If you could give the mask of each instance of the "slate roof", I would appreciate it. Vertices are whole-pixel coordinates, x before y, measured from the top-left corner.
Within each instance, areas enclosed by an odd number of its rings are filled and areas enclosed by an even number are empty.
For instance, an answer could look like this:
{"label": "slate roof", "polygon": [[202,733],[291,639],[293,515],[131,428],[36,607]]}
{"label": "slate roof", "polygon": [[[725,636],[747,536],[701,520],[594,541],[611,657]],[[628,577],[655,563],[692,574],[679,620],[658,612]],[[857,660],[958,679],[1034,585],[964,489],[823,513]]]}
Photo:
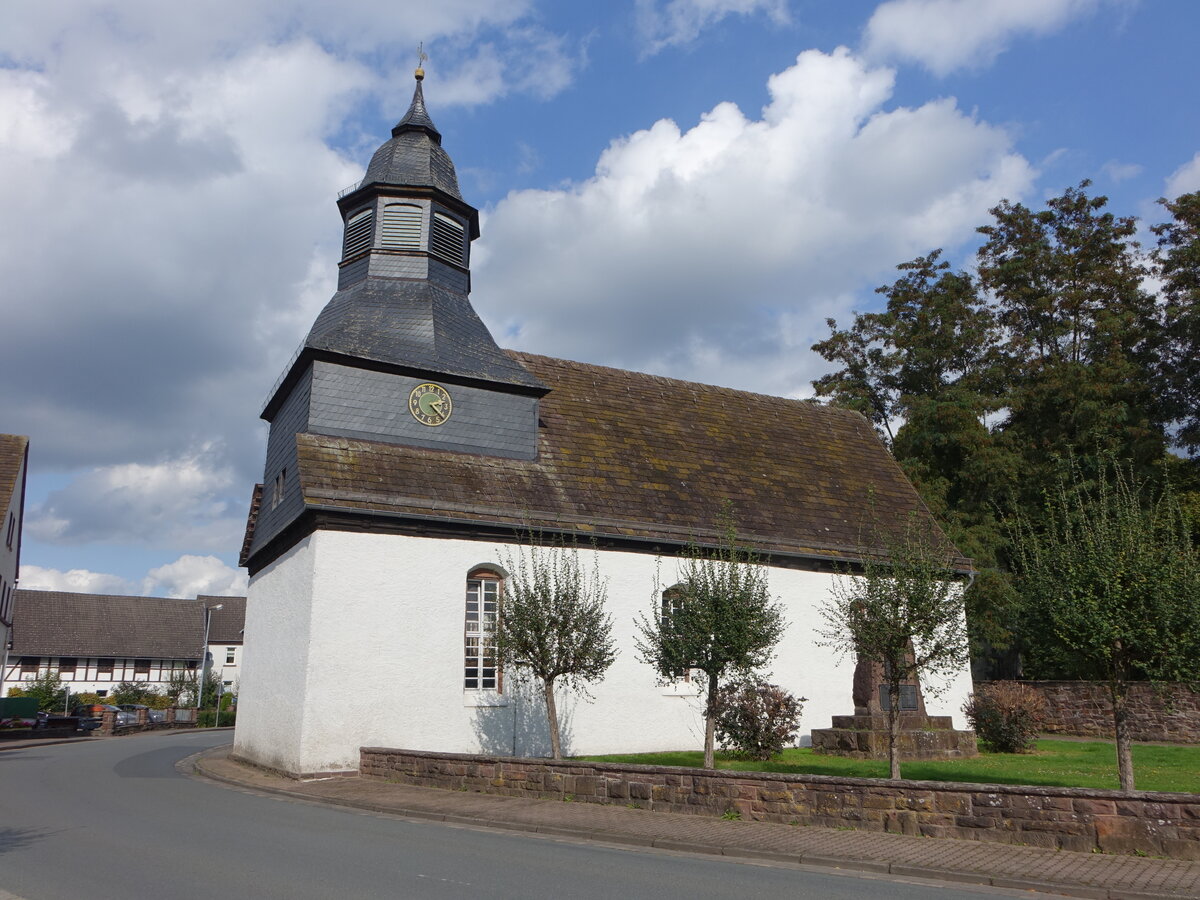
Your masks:
{"label": "slate roof", "polygon": [[418,80],[409,110],[392,131],[392,137],[377,149],[371,160],[359,188],[375,183],[436,188],[462,201],[454,165],[449,155],[441,146],[441,137],[425,108],[421,84]]}
{"label": "slate roof", "polygon": [[425,281],[369,278],[337,292],[318,316],[304,343],[306,347],[418,370],[458,376],[543,391],[545,387],[516,360],[500,349],[464,294]]}
{"label": "slate roof", "polygon": [[[19,589],[16,595],[12,636],[12,656],[51,656],[198,659],[203,639],[203,608],[199,600],[81,593]],[[240,599],[244,616],[244,598],[220,598],[221,602]],[[228,608],[236,612],[237,605]]]}
{"label": "slate roof", "polygon": [[245,621],[246,597],[229,597],[206,595],[200,595],[195,599],[202,604],[211,608],[220,605],[222,609],[213,609],[210,620],[209,637],[209,644],[243,644],[243,632]]}
{"label": "slate roof", "polygon": [[28,445],[28,438],[20,435],[0,434],[0,515],[7,509],[18,486],[17,479],[25,459]]}
{"label": "slate roof", "polygon": [[856,558],[863,546],[869,509],[883,522],[900,522],[913,510],[939,532],[917,494],[867,422],[857,413],[810,403],[511,351],[509,355],[551,388],[540,402],[539,453],[534,461],[486,457],[306,433],[296,435],[299,476],[305,504],[319,509],[568,532],[677,546],[694,540],[702,544],[720,540],[715,525],[723,501],[730,500],[740,537],[770,554],[823,558]]}

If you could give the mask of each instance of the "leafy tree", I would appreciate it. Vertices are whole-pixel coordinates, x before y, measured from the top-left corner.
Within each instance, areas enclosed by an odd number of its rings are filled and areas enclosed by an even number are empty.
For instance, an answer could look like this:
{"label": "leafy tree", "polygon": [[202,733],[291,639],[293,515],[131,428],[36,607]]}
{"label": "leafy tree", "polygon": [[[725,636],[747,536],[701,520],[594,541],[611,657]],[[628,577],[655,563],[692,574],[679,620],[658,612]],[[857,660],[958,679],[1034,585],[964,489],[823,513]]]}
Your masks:
{"label": "leafy tree", "polygon": [[22,683],[22,687],[9,690],[9,696],[37,697],[39,711],[62,713],[68,700],[68,686],[64,684],[57,670],[49,669],[36,675],[28,676]]}
{"label": "leafy tree", "polygon": [[1134,239],[1136,220],[1106,212],[1107,197],[1087,195],[1088,181],[1048,201],[1046,210],[1036,211],[1005,201],[991,211],[995,223],[978,229],[987,239],[979,252],[979,282],[992,294],[1005,335],[1000,361],[1007,416],[998,428],[1006,444],[1022,456],[1022,501],[1031,506],[1054,481],[1055,458],[1074,454],[1086,470],[1095,470],[1103,453],[1132,460],[1140,472],[1147,472],[1165,454],[1165,411],[1154,381],[1163,338],[1161,319],[1155,299],[1143,286],[1147,273],[1142,252]]}
{"label": "leafy tree", "polygon": [[561,737],[554,690],[559,683],[586,696],[588,683],[600,680],[616,657],[610,614],[605,611],[606,589],[595,563],[588,574],[579,560],[578,547],[561,544],[539,547],[531,537],[527,546],[522,546],[515,561],[510,555],[504,562],[511,571],[504,584],[500,615],[495,631],[495,652],[499,665],[529,672],[540,684],[544,695],[553,759],[561,759]]}
{"label": "leafy tree", "polygon": [[1022,592],[1044,615],[1046,624],[1038,638],[1072,656],[1082,675],[1108,683],[1112,704],[1121,790],[1135,789],[1128,723],[1128,682],[1140,676],[1156,681],[1200,681],[1200,556],[1169,484],[1156,492],[1126,464],[1105,463],[1094,480],[1086,479],[1077,460],[1072,462],[1054,490],[1046,495],[1044,514],[1037,525],[1021,514],[1012,520],[1016,566]]}
{"label": "leafy tree", "polygon": [[128,704],[139,704],[147,706],[157,706],[160,701],[164,699],[163,693],[153,686],[144,682],[134,682],[126,681],[120,683],[114,688],[109,696],[109,702],[115,705]]}
{"label": "leafy tree", "polygon": [[813,348],[843,368],[814,382],[818,394],[870,414],[899,463],[949,537],[982,570],[979,582],[968,598],[968,616],[977,646],[1006,647],[1013,638],[1008,623],[1014,598],[1009,580],[1002,569],[1006,539],[996,513],[995,499],[1019,478],[1017,457],[999,445],[984,421],[1002,405],[1001,334],[995,311],[981,297],[976,282],[968,273],[952,271],[938,250],[897,267],[903,274],[895,283],[876,289],[888,302],[882,313],[859,314],[849,332],[838,332],[835,321],[829,320],[833,335]]}
{"label": "leafy tree", "polygon": [[1160,379],[1170,418],[1179,425],[1175,440],[1195,456],[1200,452],[1200,191],[1182,195],[1171,202],[1163,198],[1159,201],[1173,217],[1173,221],[1152,228],[1158,238],[1155,260],[1165,302],[1166,344],[1161,360]]}
{"label": "leafy tree", "polygon": [[173,706],[180,707],[195,705],[196,685],[196,675],[194,670],[185,670],[177,669],[172,671],[164,688],[164,693]]}
{"label": "leafy tree", "polygon": [[685,549],[681,563],[681,579],[666,599],[658,583],[650,615],[639,615],[636,622],[640,635],[636,645],[642,661],[652,666],[664,682],[674,681],[682,671],[695,671],[706,694],[705,713],[704,767],[713,769],[715,725],[719,711],[718,697],[723,681],[730,676],[751,676],[772,659],[774,647],[786,629],[781,605],[770,597],[765,569],[754,552],[739,543],[731,517],[723,516],[724,541],[711,551],[694,544]]}
{"label": "leafy tree", "polygon": [[834,585],[821,611],[826,625],[821,631],[822,643],[840,653],[881,665],[889,697],[888,721],[890,778],[901,778],[897,747],[899,728],[901,684],[918,679],[927,693],[937,693],[940,689],[934,680],[960,671],[969,661],[962,591],[950,552],[925,521],[911,515],[897,534],[875,525],[861,554],[862,561],[858,573],[845,572]]}

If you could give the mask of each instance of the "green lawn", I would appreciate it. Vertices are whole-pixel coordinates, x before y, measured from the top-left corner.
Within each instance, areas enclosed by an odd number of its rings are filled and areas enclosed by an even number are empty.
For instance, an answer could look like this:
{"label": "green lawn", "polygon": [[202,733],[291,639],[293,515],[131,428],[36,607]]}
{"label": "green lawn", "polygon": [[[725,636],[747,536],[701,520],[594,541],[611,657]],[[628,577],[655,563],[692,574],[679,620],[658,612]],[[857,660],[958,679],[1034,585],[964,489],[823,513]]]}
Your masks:
{"label": "green lawn", "polygon": [[[973,759],[901,762],[902,775],[905,779],[1118,789],[1114,746],[1110,743],[1040,740],[1035,751],[1027,754],[984,753]],[[1137,789],[1144,790],[1200,793],[1200,747],[1134,745],[1133,752]],[[789,749],[767,763],[732,759],[718,753],[717,768],[739,770],[859,777],[887,778],[887,761],[861,760],[815,754],[809,749]],[[703,757],[700,751],[671,752],[581,757],[586,760],[622,763],[700,767]]]}

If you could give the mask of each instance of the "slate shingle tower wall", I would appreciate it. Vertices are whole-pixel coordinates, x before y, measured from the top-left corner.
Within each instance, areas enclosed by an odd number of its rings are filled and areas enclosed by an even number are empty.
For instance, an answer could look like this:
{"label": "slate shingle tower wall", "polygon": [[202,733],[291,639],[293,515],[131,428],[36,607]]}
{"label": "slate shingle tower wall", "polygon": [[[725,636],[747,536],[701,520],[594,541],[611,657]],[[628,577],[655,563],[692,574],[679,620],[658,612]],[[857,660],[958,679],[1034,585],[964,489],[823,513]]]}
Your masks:
{"label": "slate shingle tower wall", "polygon": [[[425,107],[420,72],[410,108],[372,158],[362,181],[337,201],[346,228],[337,292],[321,312],[263,410],[263,417],[271,422],[261,502],[246,556],[253,556],[306,510],[297,479],[296,436],[304,433],[352,438],[518,459],[532,459],[537,453],[537,400],[547,389],[514,358],[500,349],[470,304],[470,243],[479,235],[478,212],[461,198],[454,166]],[[454,415],[435,429],[420,423],[407,412],[408,395],[419,384],[431,382],[453,386]]]}

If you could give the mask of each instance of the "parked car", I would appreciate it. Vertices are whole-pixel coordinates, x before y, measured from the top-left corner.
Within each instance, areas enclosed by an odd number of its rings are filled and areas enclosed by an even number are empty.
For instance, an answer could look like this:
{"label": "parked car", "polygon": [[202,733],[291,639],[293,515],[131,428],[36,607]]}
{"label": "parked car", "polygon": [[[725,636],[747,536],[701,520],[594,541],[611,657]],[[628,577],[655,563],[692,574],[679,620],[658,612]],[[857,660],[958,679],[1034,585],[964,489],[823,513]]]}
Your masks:
{"label": "parked car", "polygon": [[[111,704],[93,704],[89,706],[80,706],[73,711],[73,715],[80,717],[80,727],[86,730],[98,728],[102,722],[102,716],[104,712],[109,711],[116,713],[116,725],[119,727],[137,724],[137,716],[135,712],[131,712]],[[89,722],[95,724],[85,724],[85,719]]]}
{"label": "parked car", "polygon": [[166,710],[151,708],[143,704],[130,704],[118,704],[121,710],[132,712],[136,719],[137,711],[143,709],[147,710],[147,721],[153,723],[161,723],[166,721]]}

